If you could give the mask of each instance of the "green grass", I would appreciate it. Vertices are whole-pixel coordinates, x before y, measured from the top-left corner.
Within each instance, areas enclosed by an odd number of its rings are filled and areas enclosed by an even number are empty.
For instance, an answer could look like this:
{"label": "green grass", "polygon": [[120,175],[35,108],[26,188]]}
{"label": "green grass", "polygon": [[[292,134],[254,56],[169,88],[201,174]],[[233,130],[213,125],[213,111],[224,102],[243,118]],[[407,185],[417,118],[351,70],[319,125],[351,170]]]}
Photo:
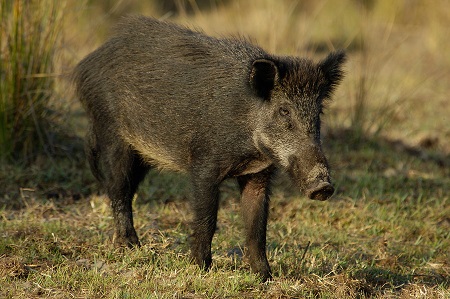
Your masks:
{"label": "green grass", "polygon": [[178,175],[151,173],[137,197],[135,204],[135,224],[143,246],[134,250],[117,250],[111,246],[112,222],[108,205],[102,196],[93,195],[81,200],[74,200],[70,195],[52,200],[44,200],[38,191],[21,194],[25,208],[16,210],[5,207],[1,212],[0,268],[3,272],[0,287],[4,296],[19,297],[39,296],[57,298],[78,297],[133,298],[224,298],[260,297],[265,298],[364,298],[396,296],[410,298],[425,292],[428,298],[444,298],[450,295],[450,238],[449,169],[391,146],[383,140],[366,141],[371,147],[349,149],[346,139],[329,136],[326,151],[335,153],[330,160],[337,167],[336,174],[337,195],[327,202],[315,202],[299,196],[282,175],[277,179],[271,206],[268,234],[268,254],[275,278],[267,284],[260,284],[241,254],[243,228],[236,186],[231,181],[224,185],[218,228],[213,244],[213,268],[206,273],[189,263],[189,208],[185,199],[185,178]]}
{"label": "green grass", "polygon": [[[217,231],[213,243],[213,266],[210,272],[203,272],[189,262],[189,241],[191,214],[186,200],[188,185],[186,178],[175,174],[151,172],[134,200],[135,226],[143,246],[132,250],[117,249],[112,246],[113,225],[107,200],[101,195],[82,155],[82,137],[86,123],[83,114],[58,80],[53,83],[56,94],[64,94],[64,101],[74,109],[67,115],[76,136],[58,141],[58,145],[72,155],[38,156],[25,167],[20,163],[0,163],[0,297],[11,298],[450,298],[450,133],[448,125],[448,104],[450,61],[447,55],[450,49],[446,25],[450,20],[446,1],[417,1],[409,6],[388,0],[366,1],[364,6],[350,0],[305,2],[264,0],[256,2],[225,1],[213,9],[181,14],[174,19],[178,22],[193,24],[214,35],[237,33],[251,36],[271,52],[324,57],[324,52],[340,46],[348,48],[347,75],[325,115],[323,145],[332,167],[336,193],[331,200],[324,202],[311,201],[299,194],[283,173],[276,179],[271,204],[267,243],[268,256],[274,275],[273,281],[263,284],[252,274],[243,254],[243,228],[237,186],[233,181],[224,183]],[[73,64],[106,38],[102,35],[122,13],[120,4],[114,11],[103,12],[90,1],[83,4],[69,1],[62,29],[67,42],[62,53],[57,54]],[[131,3],[126,12],[145,9],[141,4]],[[168,15],[148,9],[147,14]],[[6,43],[2,37],[2,60]],[[17,138],[27,138],[19,132]]]}

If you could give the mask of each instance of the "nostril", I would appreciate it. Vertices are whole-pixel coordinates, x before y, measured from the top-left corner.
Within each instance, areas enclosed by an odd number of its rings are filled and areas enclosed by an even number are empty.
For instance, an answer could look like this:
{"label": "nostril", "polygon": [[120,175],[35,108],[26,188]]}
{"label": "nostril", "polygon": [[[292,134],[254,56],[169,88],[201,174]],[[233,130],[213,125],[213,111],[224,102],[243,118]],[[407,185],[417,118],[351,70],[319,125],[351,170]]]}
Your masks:
{"label": "nostril", "polygon": [[323,201],[326,200],[331,197],[334,192],[334,188],[330,183],[326,182],[321,182],[313,188],[308,190],[307,189],[307,194],[310,199]]}

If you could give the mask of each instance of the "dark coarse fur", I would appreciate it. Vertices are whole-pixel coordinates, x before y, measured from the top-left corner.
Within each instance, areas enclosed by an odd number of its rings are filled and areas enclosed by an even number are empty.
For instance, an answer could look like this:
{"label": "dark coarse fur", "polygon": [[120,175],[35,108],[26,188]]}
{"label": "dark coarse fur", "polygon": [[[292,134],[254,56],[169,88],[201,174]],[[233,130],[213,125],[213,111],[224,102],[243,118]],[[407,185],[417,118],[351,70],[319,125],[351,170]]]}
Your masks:
{"label": "dark coarse fur", "polygon": [[[115,224],[115,242],[120,245],[138,245],[139,241],[133,226],[132,213],[132,199],[140,182],[152,166],[187,173],[192,183],[193,234],[191,251],[193,259],[201,266],[209,268],[211,261],[211,243],[216,223],[220,182],[229,177],[237,177],[241,191],[249,259],[252,270],[266,279],[271,276],[265,250],[269,184],[274,168],[281,167],[290,172],[299,184],[306,184],[312,198],[326,199],[332,192],[325,158],[321,152],[318,137],[320,125],[318,117],[322,108],[322,98],[327,98],[343,76],[340,67],[345,58],[342,52],[332,54],[318,66],[305,59],[272,56],[243,39],[218,39],[169,23],[138,16],[128,18],[119,25],[117,34],[78,64],[73,75],[77,93],[88,114],[91,126],[86,136],[86,154],[93,172],[110,197]],[[301,134],[308,135],[311,130],[315,137],[304,146],[295,135]],[[275,106],[278,100],[288,113]],[[307,152],[298,156],[302,148],[308,148]],[[292,149],[300,149],[293,158]],[[299,170],[303,164],[308,170]]]}

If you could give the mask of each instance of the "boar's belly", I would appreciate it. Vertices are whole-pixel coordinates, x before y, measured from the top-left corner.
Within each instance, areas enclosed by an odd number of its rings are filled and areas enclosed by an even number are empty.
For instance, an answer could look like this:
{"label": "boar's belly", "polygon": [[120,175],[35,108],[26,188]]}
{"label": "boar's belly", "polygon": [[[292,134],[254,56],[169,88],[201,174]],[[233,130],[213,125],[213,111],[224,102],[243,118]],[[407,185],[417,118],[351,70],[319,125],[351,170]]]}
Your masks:
{"label": "boar's belly", "polygon": [[144,162],[161,169],[166,169],[175,171],[179,171],[183,172],[185,170],[184,164],[174,150],[170,150],[161,145],[154,142],[150,142],[137,138],[127,138],[128,143],[138,152],[140,157],[144,160]]}

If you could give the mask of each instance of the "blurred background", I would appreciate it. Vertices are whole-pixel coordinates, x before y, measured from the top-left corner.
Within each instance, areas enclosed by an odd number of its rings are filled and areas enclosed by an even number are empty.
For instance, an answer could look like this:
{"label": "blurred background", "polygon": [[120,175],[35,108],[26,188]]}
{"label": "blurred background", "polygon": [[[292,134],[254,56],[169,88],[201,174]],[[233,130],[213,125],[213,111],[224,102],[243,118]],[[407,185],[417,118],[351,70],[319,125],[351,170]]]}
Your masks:
{"label": "blurred background", "polygon": [[216,36],[244,35],[270,52],[283,55],[307,56],[318,59],[335,49],[346,49],[350,55],[346,70],[347,75],[326,115],[327,128],[347,128],[357,135],[374,134],[404,141],[407,145],[424,147],[448,154],[450,150],[449,102],[450,76],[450,11],[446,0],[427,1],[423,0],[320,0],[316,1],[280,0],[247,1],[227,0],[115,0],[92,1],[54,0],[1,0],[1,49],[0,152],[2,161],[34,162],[41,154],[72,154],[74,138],[83,135],[83,118],[66,76],[78,61],[106,40],[121,17],[130,14],[142,14],[183,24]]}
{"label": "blurred background", "polygon": [[73,93],[68,77],[75,64],[106,40],[119,20],[127,14],[141,14],[182,24],[215,36],[246,36],[269,52],[281,55],[307,56],[317,60],[336,49],[346,49],[349,55],[345,79],[338,89],[325,117],[324,137],[348,138],[350,143],[370,137],[383,138],[419,153],[424,150],[448,157],[450,150],[449,100],[450,84],[450,13],[448,0],[427,1],[423,0],[319,0],[315,1],[285,0],[240,1],[236,0],[105,0],[101,1],[47,0],[1,0],[0,126],[0,159],[3,165],[45,165],[50,160],[60,156],[72,159],[82,159],[82,140],[86,124],[84,113]]}

